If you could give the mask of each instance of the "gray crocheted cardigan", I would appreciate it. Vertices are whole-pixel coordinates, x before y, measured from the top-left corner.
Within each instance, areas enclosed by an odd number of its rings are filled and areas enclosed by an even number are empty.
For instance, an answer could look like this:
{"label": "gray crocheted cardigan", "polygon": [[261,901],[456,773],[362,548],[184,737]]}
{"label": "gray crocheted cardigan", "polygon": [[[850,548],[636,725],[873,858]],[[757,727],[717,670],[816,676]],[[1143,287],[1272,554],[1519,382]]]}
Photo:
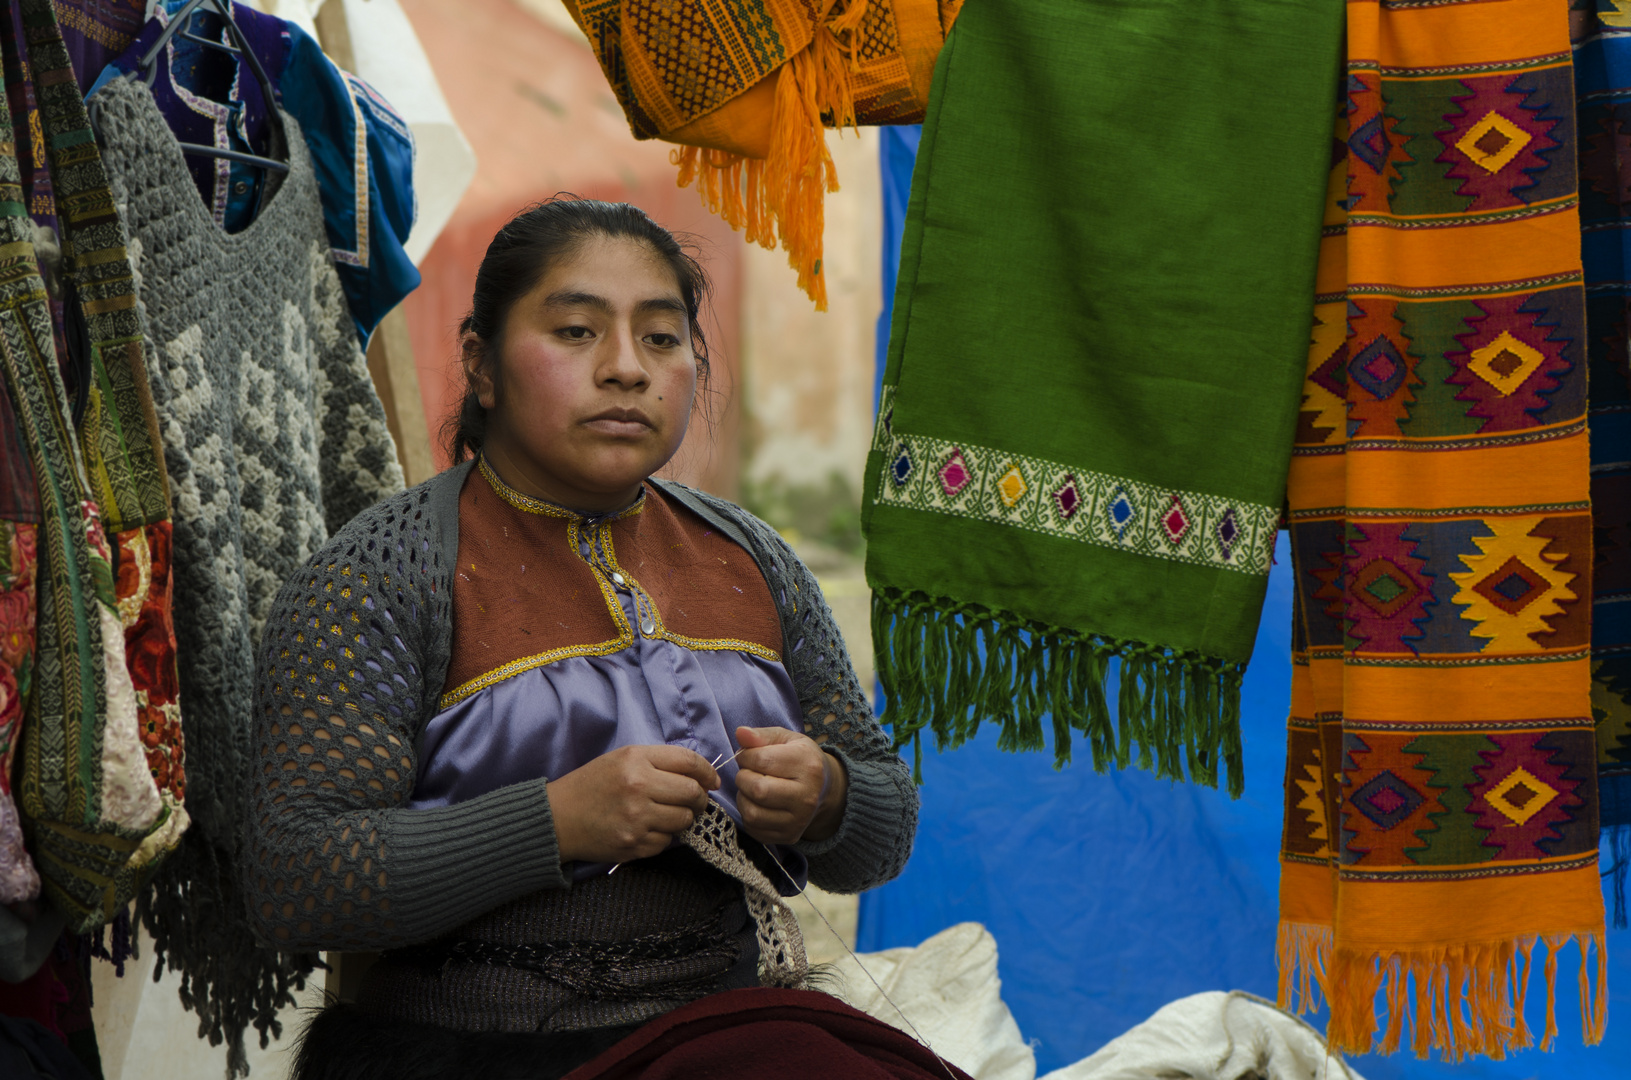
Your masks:
{"label": "gray crocheted cardigan", "polygon": [[[245,822],[244,884],[256,933],[281,949],[371,950],[431,940],[504,903],[538,890],[571,885],[560,864],[544,779],[521,783],[446,808],[406,809],[415,779],[417,738],[437,708],[452,648],[451,573],[458,554],[458,495],[471,466],[468,462],[371,508],[343,528],[276,597],[261,644],[255,719],[254,785]],[[799,847],[809,859],[811,881],[831,891],[856,892],[889,880],[905,865],[915,831],[919,801],[908,770],[875,720],[815,578],[773,529],[735,505],[675,484],[664,488],[750,552],[770,586],[787,644],[785,661],[804,710],[806,731],[846,765],[849,783],[844,818],[835,836]]]}

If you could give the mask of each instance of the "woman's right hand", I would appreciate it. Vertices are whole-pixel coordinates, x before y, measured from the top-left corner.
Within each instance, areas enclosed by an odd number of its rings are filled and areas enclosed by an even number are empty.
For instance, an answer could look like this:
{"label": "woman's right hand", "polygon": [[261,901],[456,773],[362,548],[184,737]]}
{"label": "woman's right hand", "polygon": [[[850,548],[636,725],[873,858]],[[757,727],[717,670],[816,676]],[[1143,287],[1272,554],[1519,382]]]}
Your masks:
{"label": "woman's right hand", "polygon": [[666,745],[634,745],[610,752],[546,785],[561,862],[619,863],[659,854],[705,810],[709,792],[721,786],[719,776],[703,757],[685,748]]}

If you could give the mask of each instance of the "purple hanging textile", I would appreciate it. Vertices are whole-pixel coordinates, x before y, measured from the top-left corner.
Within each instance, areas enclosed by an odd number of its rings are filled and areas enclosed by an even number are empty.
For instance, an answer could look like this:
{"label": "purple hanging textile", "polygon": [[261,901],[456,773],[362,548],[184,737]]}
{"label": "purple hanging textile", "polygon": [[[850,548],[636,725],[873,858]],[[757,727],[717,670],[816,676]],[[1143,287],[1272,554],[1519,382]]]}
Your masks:
{"label": "purple hanging textile", "polygon": [[146,0],[52,0],[81,93],[85,92],[109,61],[127,49],[145,21]]}
{"label": "purple hanging textile", "polygon": [[[261,155],[270,155],[268,105],[251,69],[227,54],[187,40],[177,33],[155,60],[156,74],[151,87],[155,102],[178,141]],[[220,158],[188,154],[185,161],[202,198],[220,228],[235,232],[252,221],[264,175],[257,169]],[[274,84],[286,65],[291,44],[285,21],[234,3],[234,20]],[[137,71],[137,60],[157,39],[172,18],[163,3],[126,49],[111,59],[91,82],[91,94],[108,80]],[[232,43],[219,15],[204,9],[190,18],[190,30],[201,37]]]}

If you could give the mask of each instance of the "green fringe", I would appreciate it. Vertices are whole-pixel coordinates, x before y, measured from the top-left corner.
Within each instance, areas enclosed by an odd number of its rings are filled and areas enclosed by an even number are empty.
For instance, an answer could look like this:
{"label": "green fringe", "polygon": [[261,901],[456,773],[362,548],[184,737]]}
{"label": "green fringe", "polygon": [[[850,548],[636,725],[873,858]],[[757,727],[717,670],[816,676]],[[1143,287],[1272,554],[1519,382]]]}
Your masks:
{"label": "green fringe", "polygon": [[[912,743],[915,781],[921,783],[922,731],[931,730],[939,749],[954,748],[972,739],[983,722],[1000,723],[999,748],[1007,752],[1045,750],[1044,720],[1051,726],[1056,769],[1071,762],[1073,731],[1086,737],[1096,771],[1135,765],[1164,777],[1217,787],[1221,768],[1231,797],[1243,793],[1239,695],[1245,665],[1125,640],[1077,633],[1020,619],[981,607],[883,588],[873,594],[872,625],[876,670],[887,700],[880,721],[893,730],[897,749]],[[1119,660],[1118,700],[1112,713],[1108,691],[1112,660]]]}

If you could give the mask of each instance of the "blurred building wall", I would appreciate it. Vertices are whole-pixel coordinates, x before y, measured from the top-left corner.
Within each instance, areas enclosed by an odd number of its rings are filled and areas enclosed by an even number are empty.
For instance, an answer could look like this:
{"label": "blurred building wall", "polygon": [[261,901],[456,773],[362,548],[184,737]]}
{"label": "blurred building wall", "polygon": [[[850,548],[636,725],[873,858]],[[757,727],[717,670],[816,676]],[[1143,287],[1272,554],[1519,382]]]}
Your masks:
{"label": "blurred building wall", "polygon": [[750,247],[746,252],[742,339],[743,486],[748,501],[777,525],[853,552],[859,541],[858,517],[862,472],[872,430],[876,319],[881,309],[880,262],[881,211],[877,129],[828,133],[827,138],[842,187],[826,197],[823,265],[828,276],[829,310],[821,314],[798,289],[784,253]]}

